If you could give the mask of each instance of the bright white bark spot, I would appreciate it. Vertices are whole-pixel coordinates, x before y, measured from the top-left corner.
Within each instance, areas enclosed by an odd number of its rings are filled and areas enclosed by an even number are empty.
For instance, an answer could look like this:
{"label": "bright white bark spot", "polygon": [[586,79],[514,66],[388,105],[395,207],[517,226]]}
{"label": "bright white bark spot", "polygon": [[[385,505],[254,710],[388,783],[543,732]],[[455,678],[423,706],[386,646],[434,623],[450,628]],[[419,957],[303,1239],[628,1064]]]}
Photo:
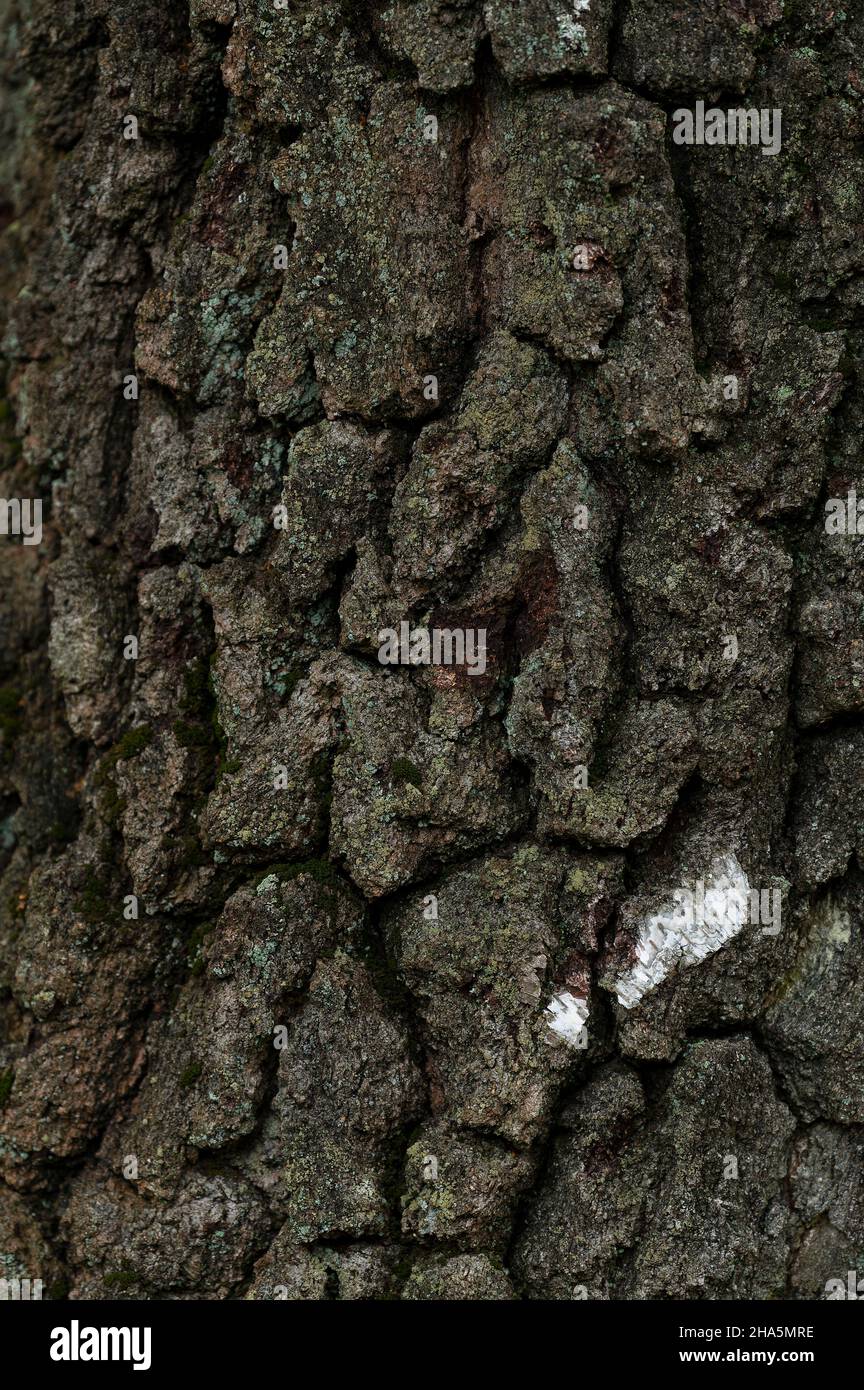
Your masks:
{"label": "bright white bark spot", "polygon": [[568,991],[564,991],[552,998],[546,1008],[547,1022],[550,1030],[571,1047],[584,1047],[581,1037],[583,1029],[589,1015],[587,1000],[575,996]]}
{"label": "bright white bark spot", "polygon": [[714,953],[740,932],[748,920],[750,887],[748,878],[734,854],[728,854],[712,860],[710,873],[703,885],[678,891],[669,905],[643,922],[636,950],[637,963],[615,983],[618,1002],[626,1009],[632,1008],[676,968],[693,964]]}

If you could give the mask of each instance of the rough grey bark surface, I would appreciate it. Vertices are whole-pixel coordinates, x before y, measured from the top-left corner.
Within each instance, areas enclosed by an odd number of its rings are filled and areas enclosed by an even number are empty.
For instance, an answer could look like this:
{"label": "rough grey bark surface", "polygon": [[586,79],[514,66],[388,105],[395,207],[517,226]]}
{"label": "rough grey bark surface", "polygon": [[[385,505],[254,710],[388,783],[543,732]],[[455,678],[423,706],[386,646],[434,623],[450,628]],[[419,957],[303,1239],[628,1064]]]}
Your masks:
{"label": "rough grey bark surface", "polygon": [[[864,1273],[864,538],[826,529],[826,504],[864,490],[862,5],[813,0],[188,0],[4,0],[2,498],[43,499],[42,543],[0,535],[0,1276],[42,1278],[52,1298],[823,1298],[831,1280]],[[678,891],[701,882],[716,895],[737,884],[782,904],[779,931],[754,918],[688,954],[674,927],[653,956]],[[672,113],[697,103],[782,111],[782,148],[675,144]],[[378,634],[400,624],[487,631],[487,668],[381,665]]]}

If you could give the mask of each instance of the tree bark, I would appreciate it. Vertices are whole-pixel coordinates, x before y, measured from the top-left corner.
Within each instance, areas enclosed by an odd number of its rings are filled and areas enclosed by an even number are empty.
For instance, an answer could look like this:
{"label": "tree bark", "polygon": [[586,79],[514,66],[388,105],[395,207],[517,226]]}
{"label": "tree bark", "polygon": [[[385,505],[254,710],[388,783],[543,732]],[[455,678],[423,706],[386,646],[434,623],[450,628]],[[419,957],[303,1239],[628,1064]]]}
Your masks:
{"label": "tree bark", "polygon": [[861,462],[864,180],[860,5],[744,0],[188,0],[4,0],[2,189],[4,397],[0,431],[0,1273],[75,1299],[821,1299],[864,1249],[864,723],[864,467]]}

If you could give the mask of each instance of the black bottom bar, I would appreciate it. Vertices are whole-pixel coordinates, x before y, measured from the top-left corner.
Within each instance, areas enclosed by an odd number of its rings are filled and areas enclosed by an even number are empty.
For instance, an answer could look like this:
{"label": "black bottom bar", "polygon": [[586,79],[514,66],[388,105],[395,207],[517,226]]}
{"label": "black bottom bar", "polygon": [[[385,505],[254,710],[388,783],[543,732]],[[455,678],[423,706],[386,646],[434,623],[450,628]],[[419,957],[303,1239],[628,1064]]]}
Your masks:
{"label": "black bottom bar", "polygon": [[394,1376],[481,1373],[487,1385],[502,1359],[509,1378],[520,1372],[582,1387],[605,1368],[617,1377],[649,1371],[697,1382],[707,1368],[735,1373],[739,1367],[759,1367],[767,1385],[788,1371],[806,1368],[823,1378],[854,1363],[861,1337],[862,1313],[834,1302],[486,1303],[184,1302],[0,1303],[0,1326],[21,1370],[48,1374],[51,1381],[90,1380],[102,1373],[157,1377],[187,1373],[213,1377],[216,1385],[237,1374],[247,1381],[272,1377],[281,1366],[280,1384],[344,1373]]}

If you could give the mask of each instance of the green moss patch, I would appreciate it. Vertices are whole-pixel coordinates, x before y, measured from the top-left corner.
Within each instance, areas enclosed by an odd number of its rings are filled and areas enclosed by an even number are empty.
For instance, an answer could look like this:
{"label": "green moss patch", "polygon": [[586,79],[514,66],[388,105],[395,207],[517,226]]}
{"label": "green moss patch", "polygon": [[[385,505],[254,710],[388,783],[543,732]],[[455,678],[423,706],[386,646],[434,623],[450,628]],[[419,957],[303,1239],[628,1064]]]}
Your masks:
{"label": "green moss patch", "polygon": [[188,1088],[196,1084],[203,1072],[203,1066],[200,1062],[196,1061],[186,1067],[180,1075],[179,1080],[181,1085]]}
{"label": "green moss patch", "polygon": [[398,785],[410,784],[420,788],[423,783],[422,773],[409,759],[401,757],[394,760],[390,770],[391,780]]}
{"label": "green moss patch", "polygon": [[14,1080],[14,1071],[11,1067],[0,1072],[0,1111],[4,1108],[11,1092]]}

